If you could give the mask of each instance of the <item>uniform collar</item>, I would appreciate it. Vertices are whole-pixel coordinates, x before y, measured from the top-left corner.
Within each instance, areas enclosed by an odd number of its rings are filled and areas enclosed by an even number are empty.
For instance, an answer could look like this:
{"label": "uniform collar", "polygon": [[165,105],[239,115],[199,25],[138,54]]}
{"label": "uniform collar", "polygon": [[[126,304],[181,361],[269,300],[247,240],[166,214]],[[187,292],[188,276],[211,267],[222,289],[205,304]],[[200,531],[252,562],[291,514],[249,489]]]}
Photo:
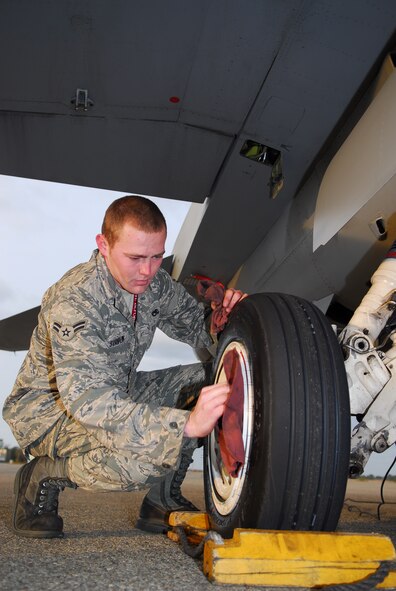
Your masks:
{"label": "uniform collar", "polygon": [[96,263],[97,273],[102,285],[105,295],[106,300],[117,308],[126,318],[130,317],[131,313],[128,309],[127,305],[123,296],[122,291],[111,274],[108,268],[104,258],[97,248],[93,253],[91,259],[92,260],[94,259]]}

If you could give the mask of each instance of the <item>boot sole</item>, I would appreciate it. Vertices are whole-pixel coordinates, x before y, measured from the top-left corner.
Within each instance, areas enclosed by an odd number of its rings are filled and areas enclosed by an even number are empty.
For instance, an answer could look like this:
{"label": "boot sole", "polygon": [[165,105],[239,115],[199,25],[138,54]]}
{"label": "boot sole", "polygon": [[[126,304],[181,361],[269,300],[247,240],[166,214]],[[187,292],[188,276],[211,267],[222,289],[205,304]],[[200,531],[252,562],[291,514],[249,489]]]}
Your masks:
{"label": "boot sole", "polygon": [[18,501],[18,497],[23,470],[19,470],[16,476],[14,484],[14,498],[13,513],[12,528],[15,533],[19,536],[31,538],[63,538],[64,536],[63,532],[56,531],[50,530],[25,530],[17,528],[15,524],[15,520]]}

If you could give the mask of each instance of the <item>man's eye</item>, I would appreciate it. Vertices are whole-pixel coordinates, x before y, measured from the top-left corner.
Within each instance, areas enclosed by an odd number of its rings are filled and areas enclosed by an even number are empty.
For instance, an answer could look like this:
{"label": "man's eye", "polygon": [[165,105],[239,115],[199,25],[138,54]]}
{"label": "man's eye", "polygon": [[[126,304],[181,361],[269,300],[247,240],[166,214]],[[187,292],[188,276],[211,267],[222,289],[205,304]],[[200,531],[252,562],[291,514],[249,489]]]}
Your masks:
{"label": "man's eye", "polygon": [[159,260],[163,259],[163,255],[157,255],[152,257],[154,258],[152,259]]}

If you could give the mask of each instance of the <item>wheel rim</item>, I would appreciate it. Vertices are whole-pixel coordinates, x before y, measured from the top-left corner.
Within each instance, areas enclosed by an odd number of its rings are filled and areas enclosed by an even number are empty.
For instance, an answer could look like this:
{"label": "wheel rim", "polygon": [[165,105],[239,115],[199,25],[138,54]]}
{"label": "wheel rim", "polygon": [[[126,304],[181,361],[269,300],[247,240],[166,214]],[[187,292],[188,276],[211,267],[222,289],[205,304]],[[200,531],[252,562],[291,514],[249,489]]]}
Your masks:
{"label": "wheel rim", "polygon": [[233,341],[227,345],[219,362],[215,378],[215,383],[226,382],[223,364],[223,359],[227,353],[234,348],[237,352],[242,374],[244,398],[243,409],[243,422],[242,437],[245,453],[245,461],[235,478],[229,475],[222,461],[217,436],[217,428],[209,435],[208,456],[208,467],[210,486],[213,502],[219,514],[228,515],[235,509],[241,496],[249,466],[249,461],[253,435],[254,403],[254,397],[251,362],[249,352],[242,342]]}

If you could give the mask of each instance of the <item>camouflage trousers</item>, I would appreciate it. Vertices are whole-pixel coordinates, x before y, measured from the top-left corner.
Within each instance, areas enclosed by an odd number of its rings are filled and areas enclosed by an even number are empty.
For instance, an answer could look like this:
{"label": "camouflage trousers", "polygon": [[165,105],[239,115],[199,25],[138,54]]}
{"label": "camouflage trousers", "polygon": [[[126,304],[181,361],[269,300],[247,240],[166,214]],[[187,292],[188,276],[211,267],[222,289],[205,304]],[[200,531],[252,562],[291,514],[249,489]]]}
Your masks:
{"label": "camouflage trousers", "polygon": [[[135,459],[129,456],[125,450],[121,452],[102,446],[90,431],[71,418],[64,417],[47,433],[29,448],[29,453],[35,457],[48,456],[54,459],[61,458],[68,458],[67,464],[68,478],[82,488],[99,491],[131,491],[150,487],[169,473],[169,469]],[[200,363],[147,372],[137,372],[131,395],[133,402],[189,410],[194,407],[201,388],[209,383],[209,367]],[[182,448],[191,453],[197,444],[196,440],[185,438]]]}

